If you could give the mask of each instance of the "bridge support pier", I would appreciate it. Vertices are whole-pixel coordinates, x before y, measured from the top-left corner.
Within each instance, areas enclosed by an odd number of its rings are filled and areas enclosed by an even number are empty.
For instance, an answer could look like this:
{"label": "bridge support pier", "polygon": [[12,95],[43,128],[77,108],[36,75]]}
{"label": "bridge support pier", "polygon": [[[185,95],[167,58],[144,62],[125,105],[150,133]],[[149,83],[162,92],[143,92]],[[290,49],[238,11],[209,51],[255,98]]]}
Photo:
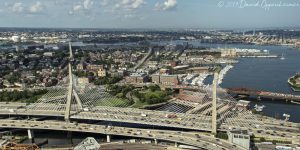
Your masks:
{"label": "bridge support pier", "polygon": [[107,135],[107,143],[110,143],[111,141],[111,135]]}
{"label": "bridge support pier", "polygon": [[29,129],[27,129],[28,137],[28,139],[32,142],[30,143],[34,143],[34,134],[33,130]]}
{"label": "bridge support pier", "polygon": [[174,146],[177,148],[178,147],[178,143],[176,141]]}
{"label": "bridge support pier", "polygon": [[157,145],[158,143],[157,139],[154,139],[154,144]]}

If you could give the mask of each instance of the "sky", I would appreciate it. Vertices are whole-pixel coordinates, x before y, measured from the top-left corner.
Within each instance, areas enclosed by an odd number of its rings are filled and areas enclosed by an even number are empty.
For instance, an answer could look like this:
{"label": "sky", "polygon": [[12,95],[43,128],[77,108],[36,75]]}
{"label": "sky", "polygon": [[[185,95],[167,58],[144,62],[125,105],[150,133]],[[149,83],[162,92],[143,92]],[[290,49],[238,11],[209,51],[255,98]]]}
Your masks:
{"label": "sky", "polygon": [[58,27],[67,28],[219,28],[223,29],[244,28],[300,27],[300,0],[217,0],[0,0],[0,27],[39,27],[54,28]]}

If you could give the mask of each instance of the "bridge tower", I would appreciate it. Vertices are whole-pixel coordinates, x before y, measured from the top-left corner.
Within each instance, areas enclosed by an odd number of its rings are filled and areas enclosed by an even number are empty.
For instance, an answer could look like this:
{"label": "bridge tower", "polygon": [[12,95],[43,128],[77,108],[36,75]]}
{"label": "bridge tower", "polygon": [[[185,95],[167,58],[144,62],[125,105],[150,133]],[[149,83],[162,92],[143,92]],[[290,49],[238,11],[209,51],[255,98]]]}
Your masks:
{"label": "bridge tower", "polygon": [[82,106],[82,105],[81,101],[76,91],[74,90],[73,79],[72,67],[71,62],[74,60],[73,55],[72,49],[71,42],[69,42],[69,50],[70,54],[69,58],[68,71],[69,82],[67,98],[65,114],[64,119],[67,121],[71,120],[70,119],[71,107],[72,103],[72,99],[75,98],[77,104],[80,109],[84,108]]}
{"label": "bridge tower", "polygon": [[212,92],[212,134],[216,135],[217,133],[217,87],[219,78],[219,74],[220,68],[217,68],[214,73],[213,87]]}

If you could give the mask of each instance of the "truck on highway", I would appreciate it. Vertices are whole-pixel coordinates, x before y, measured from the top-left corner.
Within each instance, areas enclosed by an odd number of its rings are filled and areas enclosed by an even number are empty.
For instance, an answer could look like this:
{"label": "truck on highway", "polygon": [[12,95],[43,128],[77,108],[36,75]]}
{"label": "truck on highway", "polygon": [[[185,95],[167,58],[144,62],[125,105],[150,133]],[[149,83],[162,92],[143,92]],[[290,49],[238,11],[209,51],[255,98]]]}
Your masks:
{"label": "truck on highway", "polygon": [[83,108],[83,111],[88,112],[89,110],[89,108]]}

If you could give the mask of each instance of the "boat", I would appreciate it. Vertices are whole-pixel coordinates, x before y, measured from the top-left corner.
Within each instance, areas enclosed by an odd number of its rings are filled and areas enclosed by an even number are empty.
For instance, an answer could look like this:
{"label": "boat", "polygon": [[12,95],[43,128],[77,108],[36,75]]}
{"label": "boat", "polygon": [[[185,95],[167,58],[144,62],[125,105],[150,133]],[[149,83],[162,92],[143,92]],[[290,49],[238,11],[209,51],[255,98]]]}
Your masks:
{"label": "boat", "polygon": [[300,105],[300,102],[291,101],[291,103],[298,104]]}
{"label": "boat", "polygon": [[262,105],[260,106],[256,104],[254,107],[254,109],[258,112],[262,112],[265,107],[265,105]]}
{"label": "boat", "polygon": [[290,117],[290,114],[285,113],[284,112],[283,117],[285,117],[285,120],[288,121]]}
{"label": "boat", "polygon": [[280,59],[282,60],[285,60],[284,54],[283,53]]}

